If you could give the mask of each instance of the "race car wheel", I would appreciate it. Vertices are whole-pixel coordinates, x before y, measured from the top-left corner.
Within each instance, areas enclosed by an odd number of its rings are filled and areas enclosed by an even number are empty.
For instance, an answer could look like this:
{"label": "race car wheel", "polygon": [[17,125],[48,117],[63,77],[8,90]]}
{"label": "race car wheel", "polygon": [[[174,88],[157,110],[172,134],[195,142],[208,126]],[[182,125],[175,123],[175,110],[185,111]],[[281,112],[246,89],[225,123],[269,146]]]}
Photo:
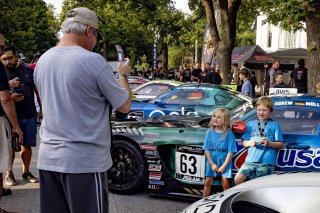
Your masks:
{"label": "race car wheel", "polygon": [[111,154],[113,161],[113,166],[108,170],[109,188],[110,191],[119,194],[130,194],[137,193],[142,186],[144,186],[146,178],[146,164],[143,155],[137,146],[127,141],[123,140],[114,140],[111,150]]}

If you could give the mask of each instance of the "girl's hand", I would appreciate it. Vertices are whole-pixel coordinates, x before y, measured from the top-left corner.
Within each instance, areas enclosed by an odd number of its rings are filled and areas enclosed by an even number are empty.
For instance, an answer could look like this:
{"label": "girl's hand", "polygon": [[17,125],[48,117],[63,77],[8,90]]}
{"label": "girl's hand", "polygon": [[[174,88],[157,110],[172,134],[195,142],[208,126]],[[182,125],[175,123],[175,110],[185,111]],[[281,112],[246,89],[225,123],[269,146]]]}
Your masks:
{"label": "girl's hand", "polygon": [[216,164],[212,163],[214,164],[211,164],[211,167],[212,171],[217,172],[218,172],[219,168]]}
{"label": "girl's hand", "polygon": [[224,173],[226,168],[223,166],[222,166],[218,169],[218,173],[219,173],[223,174]]}

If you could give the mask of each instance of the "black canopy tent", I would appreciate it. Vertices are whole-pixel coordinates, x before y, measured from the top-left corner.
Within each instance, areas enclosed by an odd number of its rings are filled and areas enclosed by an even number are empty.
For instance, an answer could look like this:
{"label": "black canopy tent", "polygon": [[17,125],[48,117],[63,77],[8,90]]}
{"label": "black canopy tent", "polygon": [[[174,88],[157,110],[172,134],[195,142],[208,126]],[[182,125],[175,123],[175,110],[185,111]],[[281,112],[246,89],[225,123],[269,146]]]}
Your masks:
{"label": "black canopy tent", "polygon": [[[266,63],[271,67],[272,60],[276,59],[270,55],[263,50],[259,45],[251,45],[249,46],[235,47],[232,52],[232,64],[236,64],[240,65],[241,63],[246,62],[246,66],[250,69],[264,69],[264,66]],[[280,64],[280,70],[291,70],[294,68],[294,64],[281,64],[281,61]],[[216,64],[218,63],[215,57],[213,57],[212,62],[212,64]]]}

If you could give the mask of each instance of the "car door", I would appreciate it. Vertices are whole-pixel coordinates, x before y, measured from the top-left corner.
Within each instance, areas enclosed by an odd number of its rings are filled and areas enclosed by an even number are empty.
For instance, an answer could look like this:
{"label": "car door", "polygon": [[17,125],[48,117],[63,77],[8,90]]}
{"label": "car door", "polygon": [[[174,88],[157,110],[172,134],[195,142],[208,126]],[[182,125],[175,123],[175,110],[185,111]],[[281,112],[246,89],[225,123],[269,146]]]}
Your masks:
{"label": "car door", "polygon": [[320,110],[315,108],[300,107],[294,106],[286,106],[288,107],[277,108],[272,114],[272,118],[277,121],[280,125],[282,129],[283,133],[284,144],[285,148],[278,151],[277,160],[277,170],[284,171],[312,170],[320,171],[320,137],[319,133],[320,115]]}

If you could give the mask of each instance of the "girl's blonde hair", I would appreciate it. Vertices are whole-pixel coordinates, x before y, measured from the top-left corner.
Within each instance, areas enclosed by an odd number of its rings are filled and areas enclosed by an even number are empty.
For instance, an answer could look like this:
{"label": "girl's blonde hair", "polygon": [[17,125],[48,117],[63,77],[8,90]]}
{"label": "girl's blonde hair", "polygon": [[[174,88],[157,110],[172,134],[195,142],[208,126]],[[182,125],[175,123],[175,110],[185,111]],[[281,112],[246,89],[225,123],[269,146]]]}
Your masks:
{"label": "girl's blonde hair", "polygon": [[[223,132],[227,132],[230,128],[230,111],[228,109],[222,108],[217,108],[219,109],[215,109],[212,114],[212,117],[214,116],[216,112],[221,112],[223,114],[224,122],[222,126]],[[214,129],[216,126],[213,125],[213,122],[211,117],[211,119],[209,125],[209,127]]]}

